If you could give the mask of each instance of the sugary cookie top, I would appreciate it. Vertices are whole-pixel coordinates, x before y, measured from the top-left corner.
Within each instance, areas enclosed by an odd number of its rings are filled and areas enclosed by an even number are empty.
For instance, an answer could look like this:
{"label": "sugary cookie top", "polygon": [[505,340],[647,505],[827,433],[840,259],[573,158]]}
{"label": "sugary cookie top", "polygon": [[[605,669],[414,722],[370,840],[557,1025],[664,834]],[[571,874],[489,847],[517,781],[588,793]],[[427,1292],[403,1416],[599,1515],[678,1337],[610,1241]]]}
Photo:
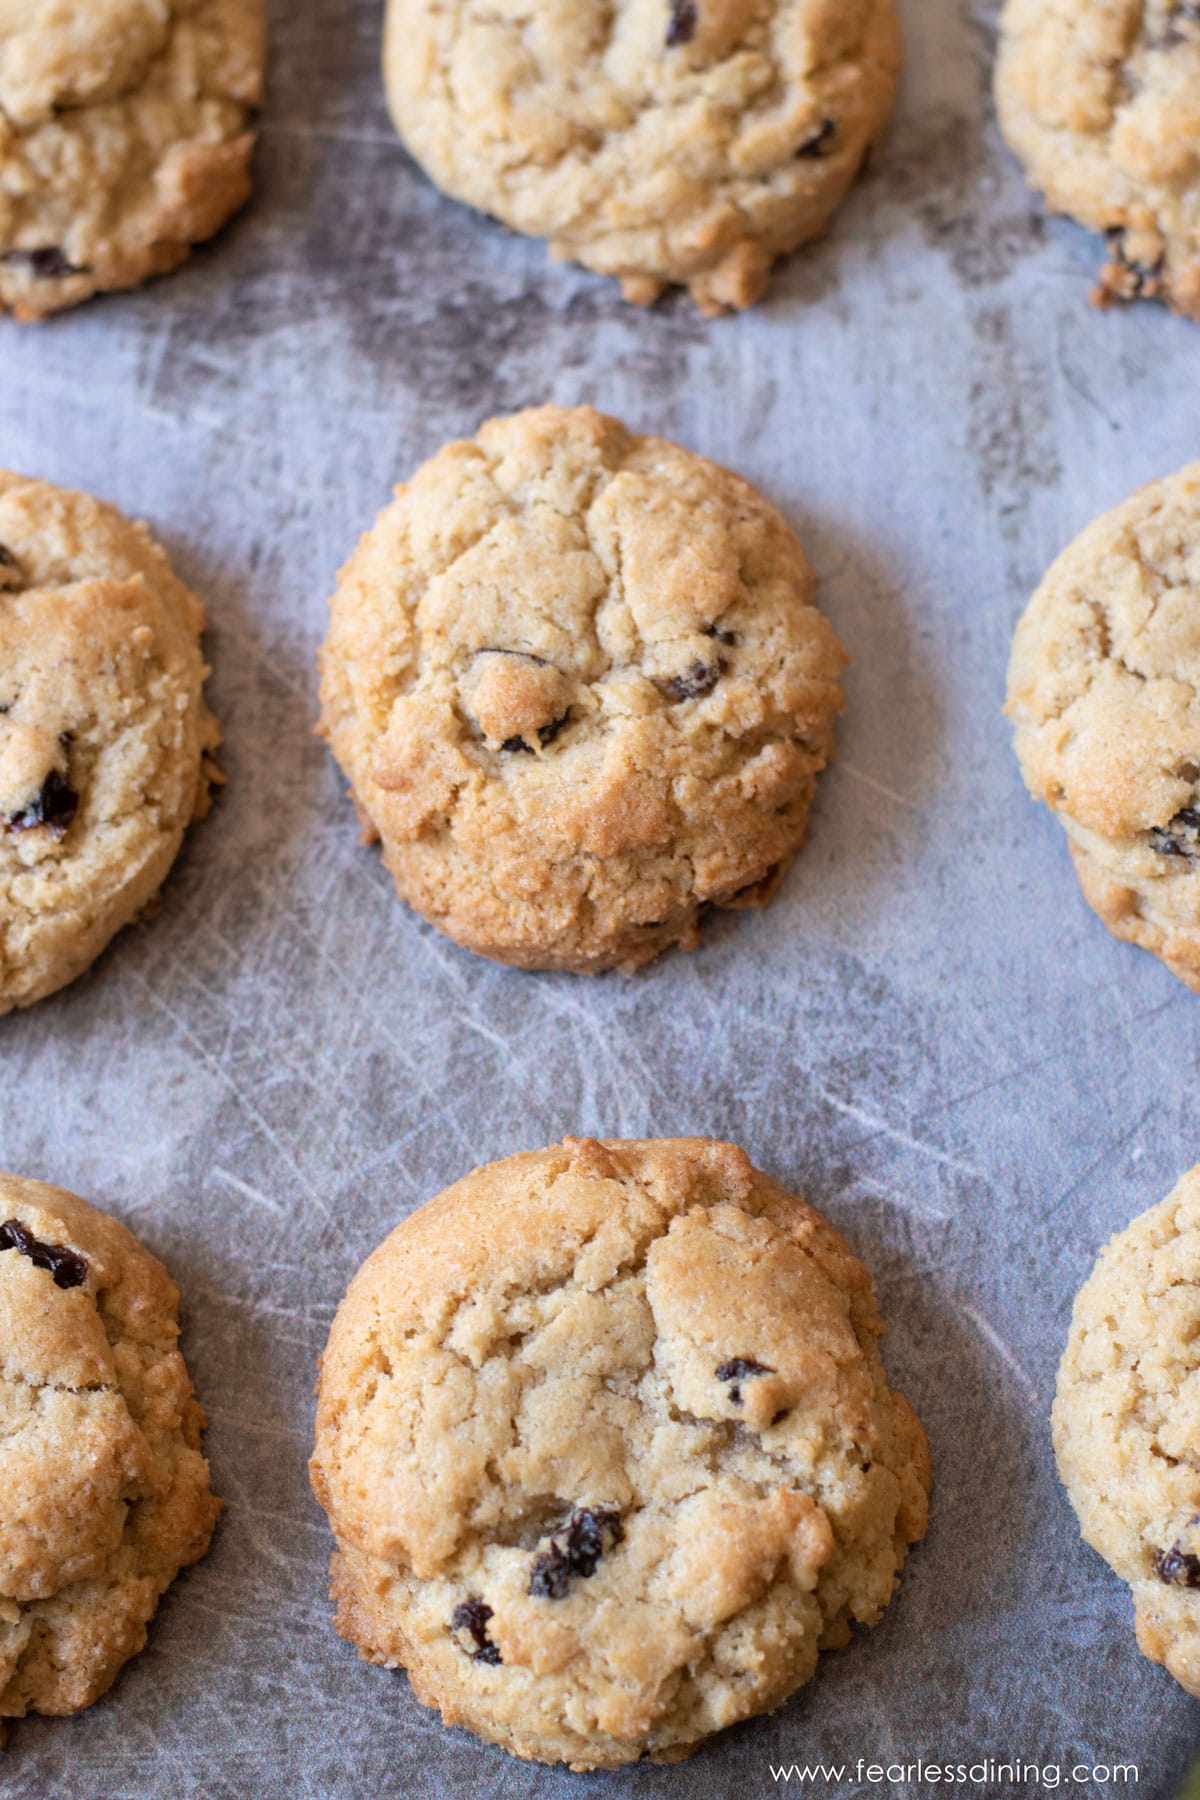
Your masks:
{"label": "sugary cookie top", "polygon": [[592,410],[545,408],[485,424],[474,440],[449,445],[401,489],[342,573],[323,659],[324,725],[365,816],[382,837],[402,892],[463,942],[523,959],[524,938],[582,960],[639,954],[627,931],[766,880],[799,843],[816,773],[830,756],[843,652],[812,602],[815,578],[786,522],[743,480],[661,439],[637,436]]}
{"label": "sugary cookie top", "polygon": [[1187,0],[1010,0],[1002,15],[996,92],[1005,134],[1053,205],[1094,228],[1109,231],[1113,265],[1105,275],[1110,289],[1122,297],[1163,292],[1182,310],[1200,314],[1200,15]]}
{"label": "sugary cookie top", "polygon": [[15,0],[0,0],[0,302],[29,317],[172,266],[191,244],[209,235],[246,196],[250,113],[260,101],[266,19],[262,0]]}
{"label": "sugary cookie top", "polygon": [[141,84],[150,65],[166,48],[173,18],[195,10],[194,5],[170,4],[170,0],[91,0],[82,8],[73,0],[5,0],[0,12],[0,102],[10,122],[22,129],[50,120],[59,111],[113,98]]}
{"label": "sugary cookie top", "polygon": [[217,730],[200,697],[205,671],[198,642],[204,613],[145,529],[85,495],[0,472],[0,1009],[36,996],[55,968],[83,952],[107,920],[109,935],[125,922],[144,873],[156,888],[206,790],[205,752],[216,743]]}
{"label": "sugary cookie top", "polygon": [[[868,1273],[819,1215],[757,1171],[736,1147],[701,1139],[622,1143],[572,1140],[479,1170],[409,1217],[362,1267],[339,1310],[322,1367],[313,1478],[346,1560],[340,1592],[382,1659],[415,1645],[440,1703],[451,1693],[466,1722],[529,1753],[603,1762],[683,1744],[780,1700],[810,1674],[819,1645],[845,1641],[850,1620],[872,1621],[887,1602],[906,1546],[923,1532],[929,1469],[923,1435],[906,1402],[889,1391],[875,1343],[881,1329]],[[392,1602],[368,1609],[361,1595],[387,1590]]]}
{"label": "sugary cookie top", "polygon": [[1077,1299],[1054,1407],[1054,1435],[1060,1470],[1086,1539],[1133,1588],[1140,1646],[1192,1692],[1200,1695],[1200,1169],[1193,1169],[1168,1197],[1111,1240]]}
{"label": "sugary cookie top", "polygon": [[[766,261],[819,230],[849,185],[890,112],[899,64],[898,30],[891,0],[675,0],[576,0],[536,11],[475,0],[390,0],[384,64],[395,120],[413,152],[442,188],[607,273],[687,281],[718,264],[735,246],[760,245]],[[715,305],[747,303],[732,290],[709,295]]]}
{"label": "sugary cookie top", "polygon": [[1072,825],[1130,851],[1147,878],[1187,870],[1200,847],[1200,571],[1200,463],[1148,486],[1088,527],[1053,565],[1022,618],[1014,642],[1007,701],[1023,771],[1030,790]]}
{"label": "sugary cookie top", "polygon": [[118,1222],[59,1189],[0,1174],[0,1434],[4,1447],[4,1503],[0,1510],[0,1719],[33,1710],[72,1710],[101,1692],[123,1661],[138,1648],[158,1595],[181,1565],[202,1553],[217,1514],[198,1442],[202,1418],[177,1343],[178,1293],[162,1267]]}

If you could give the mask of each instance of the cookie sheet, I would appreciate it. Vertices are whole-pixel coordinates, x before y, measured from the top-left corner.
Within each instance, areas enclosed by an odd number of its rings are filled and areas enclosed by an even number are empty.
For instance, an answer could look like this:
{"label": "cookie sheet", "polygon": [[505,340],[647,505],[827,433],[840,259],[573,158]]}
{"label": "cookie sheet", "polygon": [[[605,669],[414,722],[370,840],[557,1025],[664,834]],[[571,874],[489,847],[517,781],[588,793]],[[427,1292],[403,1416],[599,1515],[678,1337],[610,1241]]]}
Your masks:
{"label": "cookie sheet", "polygon": [[[6,1796],[120,1800],[659,1797],[946,1793],[919,1779],[874,1784],[856,1765],[1019,1761],[1048,1769],[1136,1762],[1140,1800],[1169,1800],[1200,1740],[1200,1708],[1134,1651],[1128,1594],[1084,1546],[1054,1475],[1046,1421],[1071,1299],[1102,1241],[1200,1159],[1195,1099],[1200,1003],[1148,956],[1112,941],[1077,896],[1062,832],[1024,797],[1000,710],[1011,626],[1049,559],[1094,514],[1199,452],[1200,330],[1153,307],[1099,315],[1084,304],[1099,246],[1071,225],[1046,222],[999,143],[987,97],[995,11],[989,0],[902,0],[909,63],[896,132],[829,240],[790,262],[753,315],[707,324],[678,304],[651,313],[434,193],[394,142],[377,79],[378,0],[279,1],[255,207],[178,276],[35,329],[0,321],[0,462],[102,494],[151,521],[211,610],[212,700],[224,724],[228,792],[189,840],[153,924],[129,933],[74,989],[0,1026],[0,1164],[71,1187],[120,1213],[166,1261],[184,1289],[186,1352],[212,1423],[207,1446],[227,1511],[211,1554],[167,1596],[145,1652],[88,1715],[18,1724],[0,1769]],[[439,1725],[397,1676],[360,1664],[329,1628],[326,1527],[306,1484],[315,1361],[346,1279],[396,1219],[473,1165],[567,1133],[728,1135],[833,1217],[874,1269],[888,1323],[888,1366],[929,1427],[936,1471],[933,1523],[892,1608],[776,1717],[734,1730],[681,1766],[586,1778],[521,1764]],[[636,979],[524,976],[471,959],[398,907],[376,853],[361,849],[340,780],[314,736],[314,659],[333,573],[404,472],[488,414],[543,399],[593,402],[740,469],[788,513],[822,574],[821,601],[853,656],[838,762],[822,783],[808,845],[769,912],[716,919],[700,953],[671,956]],[[949,1792],[1040,1793],[1055,1781],[1004,1777]],[[845,1764],[846,1775],[777,1782],[772,1765]]]}

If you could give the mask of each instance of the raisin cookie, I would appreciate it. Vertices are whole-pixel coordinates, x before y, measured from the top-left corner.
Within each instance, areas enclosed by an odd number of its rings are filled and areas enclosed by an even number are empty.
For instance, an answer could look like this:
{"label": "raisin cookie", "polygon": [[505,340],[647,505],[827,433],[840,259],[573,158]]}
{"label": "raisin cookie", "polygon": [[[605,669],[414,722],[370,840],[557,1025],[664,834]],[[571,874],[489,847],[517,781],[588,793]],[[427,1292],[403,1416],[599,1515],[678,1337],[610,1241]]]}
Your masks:
{"label": "raisin cookie", "polygon": [[823,232],[888,125],[901,61],[894,0],[568,0],[552,8],[505,11],[478,0],[389,0],[384,59],[392,116],[409,149],[439,188],[524,233],[550,240],[552,254],[620,279],[626,299],[650,304],[673,282],[687,287],[703,313],[750,306],[766,288],[772,262]]}
{"label": "raisin cookie", "polygon": [[782,868],[802,841],[817,774],[831,756],[844,653],[812,603],[816,579],[784,519],[741,479],[659,438],[638,436],[594,410],[547,407],[488,422],[473,440],[449,445],[402,487],[341,574],[322,660],[323,728],[347,777],[369,837],[379,836],[400,895],[460,944],[505,963],[586,971],[637,967],[671,944],[694,944],[702,908],[755,905],[769,898]]}
{"label": "raisin cookie", "polygon": [[1067,1347],[1059,1371],[1052,1426],[1059,1470],[1085,1539],[1132,1588],[1138,1645],[1151,1661],[1162,1663],[1183,1687],[1200,1698],[1200,1166],[1184,1176],[1172,1193],[1111,1240],[1076,1299]]}
{"label": "raisin cookie", "polygon": [[160,1597],[180,1570],[205,1554],[219,1510],[199,1445],[204,1418],[178,1347],[178,1292],[160,1263],[121,1224],[71,1194],[41,1183],[0,1173],[0,1441],[4,1483],[0,1519],[0,1723],[33,1712],[62,1716],[88,1706],[109,1688],[123,1664],[141,1649]]}
{"label": "raisin cookie", "polygon": [[891,1598],[908,1546],[925,1533],[930,1464],[923,1430],[905,1399],[889,1389],[876,1344],[882,1328],[869,1273],[821,1216],[753,1167],[738,1147],[705,1139],[609,1142],[568,1139],[561,1145],[476,1170],[405,1220],[359,1270],[336,1316],[321,1370],[312,1481],[338,1541],[332,1567],[338,1629],[370,1661],[407,1669],[418,1699],[518,1755],[587,1769],[684,1756],[710,1733],[780,1704],[813,1675],[820,1650],[846,1644],[853,1624],[875,1622]]}
{"label": "raisin cookie", "polygon": [[1164,299],[1180,313],[1200,320],[1200,10],[1193,0],[1008,0],[1002,16],[995,90],[1003,133],[1033,182],[1053,208],[1108,236],[1109,256],[1094,297],[1100,304],[1144,296]]}
{"label": "raisin cookie", "polygon": [[1010,667],[1008,711],[1014,722],[1017,753],[1028,788],[1063,819],[1083,894],[1112,931],[1154,952],[1190,987],[1200,992],[1200,463],[1146,487],[1086,529],[1052,566],[1017,628]]}
{"label": "raisin cookie", "polygon": [[206,671],[199,648],[204,612],[145,528],[91,497],[0,471],[0,1014],[42,998],[79,976],[118,931],[151,902],[171,866],[189,822],[204,812],[214,768],[208,756],[220,736],[201,694]]}
{"label": "raisin cookie", "polygon": [[78,303],[99,291],[127,287],[178,266],[194,244],[210,237],[249,197],[255,110],[261,99],[265,29],[264,0],[3,0],[0,4],[0,305],[29,320]]}

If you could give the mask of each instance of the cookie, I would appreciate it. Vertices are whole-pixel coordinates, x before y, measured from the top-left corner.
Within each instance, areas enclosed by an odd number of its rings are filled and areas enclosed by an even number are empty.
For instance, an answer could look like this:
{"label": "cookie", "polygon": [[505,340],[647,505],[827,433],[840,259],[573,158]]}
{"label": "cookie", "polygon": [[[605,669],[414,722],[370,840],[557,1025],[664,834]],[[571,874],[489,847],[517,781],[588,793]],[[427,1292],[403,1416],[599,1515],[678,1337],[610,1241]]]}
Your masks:
{"label": "cookie", "polygon": [[620,0],[572,0],[537,10],[498,9],[480,0],[389,0],[383,62],[393,118],[409,150],[439,188],[521,232],[550,240],[551,253],[620,280],[626,299],[648,304],[679,283],[707,315],[747,307],[764,292],[773,261],[823,232],[888,126],[900,65],[899,31],[893,0]]}
{"label": "cookie", "polygon": [[1148,1659],[1163,1664],[1183,1687],[1200,1698],[1200,1171],[1199,1166],[1183,1177],[1171,1194],[1110,1240],[1076,1300],[1053,1409],[1053,1435],[1059,1470],[1084,1538],[1132,1589],[1138,1645]]}
{"label": "cookie", "polygon": [[409,1216],[358,1271],[336,1316],[321,1368],[312,1481],[338,1543],[331,1570],[338,1629],[369,1661],[407,1669],[418,1699],[517,1755],[589,1769],[684,1756],[710,1733],[779,1705],[814,1674],[819,1651],[848,1643],[852,1624],[875,1622],[891,1598],[908,1546],[925,1532],[930,1464],[923,1430],[905,1399],[889,1389],[876,1344],[882,1330],[869,1273],[818,1213],[754,1168],[738,1147],[701,1138],[631,1142],[570,1139],[479,1169]]}
{"label": "cookie", "polygon": [[255,113],[261,99],[265,43],[265,0],[7,0],[0,7],[0,306],[30,320],[75,304],[100,291],[129,287],[181,264],[192,246],[212,236],[249,197]]}
{"label": "cookie", "polygon": [[473,440],[448,445],[401,488],[341,574],[322,660],[322,727],[349,782],[369,839],[378,836],[400,895],[461,945],[505,963],[586,971],[637,967],[671,944],[694,945],[703,909],[764,903],[803,837],[817,773],[831,757],[844,654],[812,600],[816,579],[786,521],[741,479],[660,438],[638,436],[593,410],[547,407],[488,422]]}
{"label": "cookie", "polygon": [[1001,19],[995,89],[1002,131],[1034,186],[1043,192],[1053,209],[1108,237],[1108,258],[1093,297],[1098,303],[1160,297],[1181,314],[1200,320],[1200,12],[1193,0],[1007,0]]}
{"label": "cookie", "polygon": [[0,471],[0,1014],[45,997],[81,974],[119,930],[147,907],[170,869],[188,823],[205,811],[219,731],[203,700],[202,605],[174,575],[166,555],[144,528],[91,497]]}
{"label": "cookie", "polygon": [[120,1223],[73,1195],[42,1183],[0,1173],[0,1415],[4,1492],[0,1515],[0,1723],[33,1712],[62,1716],[88,1706],[109,1688],[122,1666],[141,1649],[160,1597],[180,1569],[204,1555],[219,1511],[199,1441],[205,1421],[178,1347],[178,1292],[161,1264]]}
{"label": "cookie", "polygon": [[1031,601],[1016,633],[1009,674],[1008,712],[1014,722],[1016,748],[1026,783],[1063,821],[1083,893],[1111,931],[1154,952],[1192,989],[1200,988],[1200,462],[1146,487],[1092,524],[1056,561]]}

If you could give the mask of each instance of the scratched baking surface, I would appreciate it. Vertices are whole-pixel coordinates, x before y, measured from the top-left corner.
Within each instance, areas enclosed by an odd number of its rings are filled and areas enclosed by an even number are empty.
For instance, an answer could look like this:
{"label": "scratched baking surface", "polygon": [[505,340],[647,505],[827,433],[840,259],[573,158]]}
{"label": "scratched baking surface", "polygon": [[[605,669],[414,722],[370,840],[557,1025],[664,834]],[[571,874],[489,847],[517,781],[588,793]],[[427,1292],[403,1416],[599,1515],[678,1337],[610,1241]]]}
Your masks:
{"label": "scratched baking surface", "polygon": [[[87,1715],[18,1724],[0,1769],[6,1795],[104,1797],[738,1796],[773,1793],[772,1763],[978,1759],[1139,1764],[1142,1800],[1168,1800],[1200,1739],[1196,1705],[1134,1652],[1128,1594],[1081,1541],[1053,1470],[1046,1420],[1071,1300],[1099,1245],[1200,1157],[1194,1113],[1200,1003],[1148,956],[1112,941],[1077,897],[1061,831],[1024,797],[1000,712],[1010,628],[1050,557],[1094,514],[1195,454],[1200,331],[1153,308],[1100,316],[1083,304],[1098,246],[1069,224],[1046,224],[998,141],[987,98],[993,7],[964,0],[907,0],[907,80],[894,138],[829,240],[793,260],[755,314],[707,325],[680,306],[649,314],[432,191],[394,142],[379,92],[376,0],[279,6],[254,208],[176,278],[35,330],[0,322],[0,463],[103,494],[150,521],[208,604],[228,792],[185,847],[154,923],[126,934],[84,981],[0,1029],[0,1163],[75,1188],[123,1216],[167,1262],[184,1289],[186,1354],[212,1423],[207,1446],[227,1510],[211,1553],[164,1601],[146,1651]],[[330,1539],[306,1483],[315,1361],[346,1279],[396,1220],[473,1165],[568,1133],[727,1135],[829,1213],[871,1265],[883,1297],[890,1369],[930,1429],[936,1477],[934,1520],[891,1609],[775,1717],[733,1730],[681,1766],[586,1777],[531,1767],[440,1726],[397,1675],[366,1666],[333,1635],[324,1584]],[[837,764],[822,783],[809,844],[768,913],[718,920],[699,954],[670,956],[637,979],[522,976],[462,954],[398,906],[375,853],[361,849],[338,775],[313,735],[313,662],[333,573],[401,475],[487,414],[544,399],[593,402],[739,468],[786,510],[822,573],[822,603],[854,657]],[[873,1792],[849,1777],[805,1789],[830,1797]]]}

